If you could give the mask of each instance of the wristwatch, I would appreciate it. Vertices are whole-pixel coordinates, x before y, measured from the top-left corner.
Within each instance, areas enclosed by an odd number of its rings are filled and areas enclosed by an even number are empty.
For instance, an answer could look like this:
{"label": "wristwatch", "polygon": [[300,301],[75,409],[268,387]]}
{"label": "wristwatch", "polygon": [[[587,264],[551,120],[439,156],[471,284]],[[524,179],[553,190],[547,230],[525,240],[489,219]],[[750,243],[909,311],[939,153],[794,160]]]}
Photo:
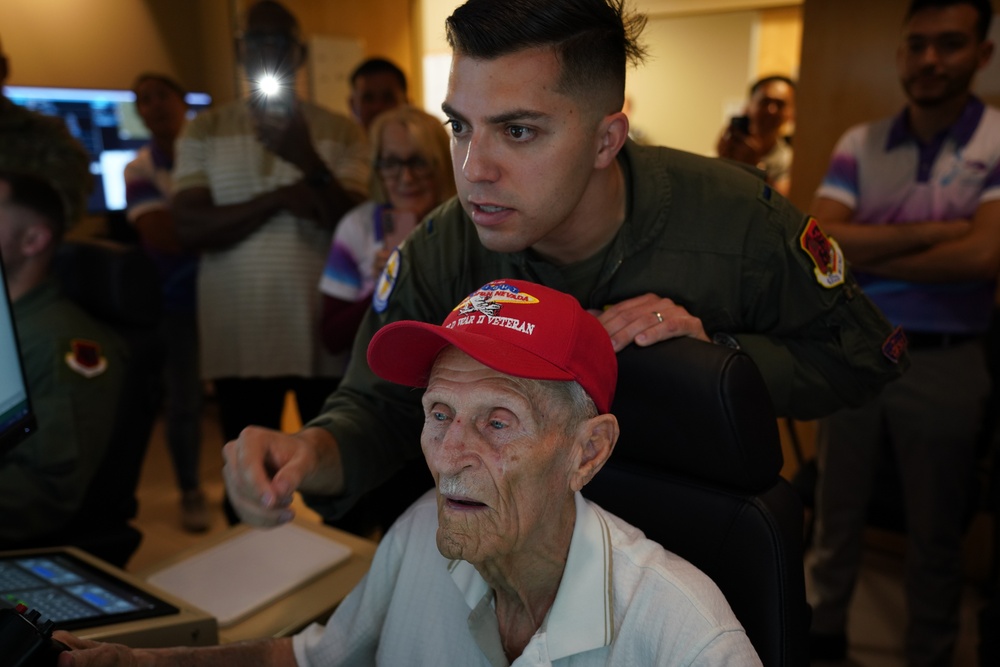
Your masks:
{"label": "wristwatch", "polygon": [[333,173],[324,165],[323,165],[312,170],[305,175],[305,180],[308,185],[314,188],[321,189],[326,187],[333,181],[334,177]]}
{"label": "wristwatch", "polygon": [[741,347],[737,339],[731,334],[723,332],[717,332],[712,337],[712,342],[716,344],[725,346],[735,350],[740,350]]}

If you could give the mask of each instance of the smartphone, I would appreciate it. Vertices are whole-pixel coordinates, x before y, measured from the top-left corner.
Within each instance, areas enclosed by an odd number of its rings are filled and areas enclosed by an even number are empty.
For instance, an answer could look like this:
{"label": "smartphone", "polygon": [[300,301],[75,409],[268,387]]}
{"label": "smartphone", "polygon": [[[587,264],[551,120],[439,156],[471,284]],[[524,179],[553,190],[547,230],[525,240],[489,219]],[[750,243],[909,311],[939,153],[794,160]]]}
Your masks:
{"label": "smartphone", "polygon": [[747,135],[750,133],[749,124],[749,117],[745,115],[738,116],[731,117],[729,128],[731,133]]}
{"label": "smartphone", "polygon": [[254,97],[259,105],[259,109],[268,117],[276,119],[283,119],[291,114],[294,101],[293,90],[291,85],[281,79],[274,76],[262,75],[256,78]]}

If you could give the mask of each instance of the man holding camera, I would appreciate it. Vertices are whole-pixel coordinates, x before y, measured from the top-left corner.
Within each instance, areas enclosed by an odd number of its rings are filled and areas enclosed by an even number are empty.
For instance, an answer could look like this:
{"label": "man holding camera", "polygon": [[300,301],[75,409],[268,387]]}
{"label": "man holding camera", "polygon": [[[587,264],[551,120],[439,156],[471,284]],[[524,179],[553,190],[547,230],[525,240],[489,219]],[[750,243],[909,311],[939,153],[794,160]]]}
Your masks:
{"label": "man holding camera", "polygon": [[787,137],[789,127],[794,124],[795,84],[789,77],[775,75],[762,78],[751,85],[749,98],[744,115],[734,116],[718,141],[716,149],[719,156],[756,166],[764,172],[767,182],[786,197],[790,188],[790,175],[793,152]]}
{"label": "man holding camera", "polygon": [[295,391],[302,416],[313,417],[342,374],[343,361],[324,352],[318,340],[318,302],[313,298],[334,226],[341,216],[366,196],[368,172],[365,141],[359,128],[347,118],[295,98],[295,75],[307,57],[295,17],[277,1],[261,0],[248,9],[244,32],[237,41],[237,55],[252,90],[247,98],[203,114],[190,123],[178,140],[173,208],[178,234],[185,245],[202,251],[198,290],[202,376],[214,380],[225,439],[234,439],[248,423],[278,427],[287,390]]}

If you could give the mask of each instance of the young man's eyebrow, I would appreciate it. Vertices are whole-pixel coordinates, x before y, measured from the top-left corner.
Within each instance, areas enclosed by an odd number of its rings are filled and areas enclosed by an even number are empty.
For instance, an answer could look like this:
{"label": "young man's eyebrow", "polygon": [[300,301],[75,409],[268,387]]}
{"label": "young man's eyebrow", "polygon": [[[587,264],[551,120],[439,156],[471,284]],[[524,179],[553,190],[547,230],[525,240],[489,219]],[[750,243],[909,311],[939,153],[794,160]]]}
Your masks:
{"label": "young man's eyebrow", "polygon": [[540,111],[516,109],[508,112],[491,116],[486,119],[489,124],[502,124],[519,121],[530,120],[535,120],[546,117],[548,115]]}
{"label": "young man's eyebrow", "polygon": [[[525,109],[516,109],[511,111],[487,117],[485,123],[494,125],[527,120],[535,120],[547,117],[548,114],[540,111]],[[468,121],[465,117],[453,108],[448,103],[442,103],[442,111],[450,118],[463,121]]]}
{"label": "young man's eyebrow", "polygon": [[465,121],[466,119],[446,102],[443,102],[441,106],[443,113],[448,117],[453,119]]}

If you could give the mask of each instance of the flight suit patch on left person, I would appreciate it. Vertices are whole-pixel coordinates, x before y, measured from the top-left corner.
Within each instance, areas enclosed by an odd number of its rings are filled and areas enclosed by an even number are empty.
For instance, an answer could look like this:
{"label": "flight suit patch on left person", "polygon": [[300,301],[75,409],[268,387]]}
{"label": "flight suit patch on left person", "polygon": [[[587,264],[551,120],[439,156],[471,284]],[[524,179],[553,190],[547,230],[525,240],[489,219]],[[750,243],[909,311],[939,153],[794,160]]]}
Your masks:
{"label": "flight suit patch on left person", "polygon": [[87,378],[92,378],[98,376],[106,371],[108,367],[107,358],[101,354],[101,347],[97,342],[83,339],[74,339],[70,341],[71,350],[65,354],[65,362],[72,370]]}
{"label": "flight suit patch on left person", "polygon": [[814,265],[814,273],[819,284],[823,287],[829,289],[840,285],[844,283],[846,273],[844,256],[836,241],[824,234],[815,218],[810,217],[799,239],[799,243],[802,250],[811,260]]}

